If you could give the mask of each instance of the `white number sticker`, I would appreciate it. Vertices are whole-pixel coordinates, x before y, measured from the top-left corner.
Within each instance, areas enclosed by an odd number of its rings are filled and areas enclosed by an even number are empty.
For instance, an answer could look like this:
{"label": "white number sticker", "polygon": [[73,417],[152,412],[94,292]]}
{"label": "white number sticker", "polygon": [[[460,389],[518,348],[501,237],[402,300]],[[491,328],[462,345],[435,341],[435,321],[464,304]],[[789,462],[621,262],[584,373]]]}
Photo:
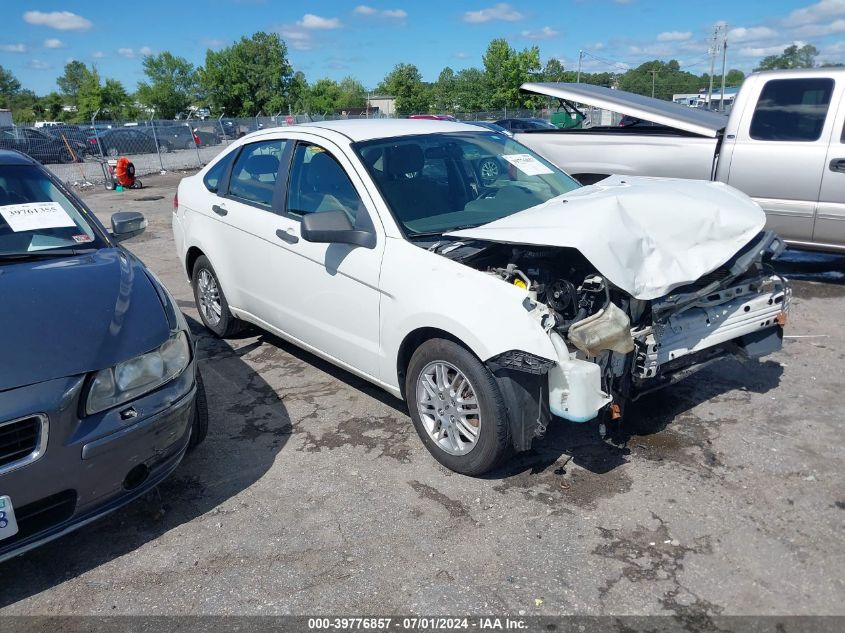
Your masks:
{"label": "white number sticker", "polygon": [[0,206],[0,214],[10,227],[13,232],[32,231],[43,229],[66,227],[76,227],[75,223],[62,206],[55,202],[38,202],[31,203]]}
{"label": "white number sticker", "polygon": [[512,164],[525,174],[530,175],[552,174],[554,172],[544,165],[534,157],[528,154],[515,154],[513,155],[502,155],[502,158]]}

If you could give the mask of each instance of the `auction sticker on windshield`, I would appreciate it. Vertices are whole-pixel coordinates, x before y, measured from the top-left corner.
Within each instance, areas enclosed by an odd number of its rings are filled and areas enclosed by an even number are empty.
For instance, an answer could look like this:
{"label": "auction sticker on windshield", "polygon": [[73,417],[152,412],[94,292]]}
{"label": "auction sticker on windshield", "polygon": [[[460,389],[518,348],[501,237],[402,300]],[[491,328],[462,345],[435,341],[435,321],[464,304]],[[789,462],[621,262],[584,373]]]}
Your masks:
{"label": "auction sticker on windshield", "polygon": [[551,174],[554,172],[544,165],[534,157],[528,154],[513,154],[511,155],[503,155],[501,157],[516,167],[526,175],[536,175]]}
{"label": "auction sticker on windshield", "polygon": [[18,532],[18,528],[11,500],[9,496],[0,496],[0,540],[11,537]]}
{"label": "auction sticker on windshield", "polygon": [[67,227],[76,227],[74,221],[58,202],[38,202],[0,206],[0,213],[13,232],[34,231],[45,229]]}

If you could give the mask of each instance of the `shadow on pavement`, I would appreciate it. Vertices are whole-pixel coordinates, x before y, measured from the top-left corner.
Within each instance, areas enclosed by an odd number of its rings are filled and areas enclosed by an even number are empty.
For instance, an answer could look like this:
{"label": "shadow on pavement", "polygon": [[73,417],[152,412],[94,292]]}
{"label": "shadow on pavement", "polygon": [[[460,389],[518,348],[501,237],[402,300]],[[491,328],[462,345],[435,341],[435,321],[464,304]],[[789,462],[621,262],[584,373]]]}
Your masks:
{"label": "shadow on pavement", "polygon": [[82,529],[3,564],[0,571],[9,580],[0,586],[0,607],[12,604],[129,553],[174,528],[208,512],[249,487],[264,475],[289,439],[292,427],[284,404],[272,387],[241,358],[253,348],[251,344],[236,350],[224,341],[209,337],[203,327],[194,320],[187,318],[198,343],[198,357],[207,393],[210,417],[208,438],[196,450],[186,456],[175,472],[155,489],[121,509]]}

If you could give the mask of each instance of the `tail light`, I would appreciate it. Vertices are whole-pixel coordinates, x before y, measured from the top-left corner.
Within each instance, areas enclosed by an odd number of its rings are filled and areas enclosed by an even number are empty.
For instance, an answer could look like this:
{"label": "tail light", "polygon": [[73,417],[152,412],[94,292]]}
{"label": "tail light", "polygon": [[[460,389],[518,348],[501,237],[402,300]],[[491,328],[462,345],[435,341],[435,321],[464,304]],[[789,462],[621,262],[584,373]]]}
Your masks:
{"label": "tail light", "polygon": [[200,139],[198,135],[194,134],[195,145],[200,146]]}
{"label": "tail light", "polygon": [[91,138],[87,139],[90,144],[97,144],[97,139],[95,138]]}

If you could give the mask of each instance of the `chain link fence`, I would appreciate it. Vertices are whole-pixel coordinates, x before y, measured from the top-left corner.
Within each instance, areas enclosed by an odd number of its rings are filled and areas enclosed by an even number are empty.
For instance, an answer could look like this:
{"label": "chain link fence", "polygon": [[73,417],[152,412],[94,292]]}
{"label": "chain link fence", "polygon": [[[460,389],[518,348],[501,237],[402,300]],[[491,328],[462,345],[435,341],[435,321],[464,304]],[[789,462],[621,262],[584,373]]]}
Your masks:
{"label": "chain link fence", "polygon": [[[106,180],[106,165],[109,159],[126,156],[133,162],[138,176],[161,172],[198,169],[208,163],[232,141],[257,130],[329,120],[381,118],[386,116],[371,112],[362,114],[305,114],[208,119],[112,121],[94,120],[86,124],[46,123],[30,125],[21,124],[0,129],[0,149],[14,149],[29,155],[50,168],[60,179],[73,185],[99,184]],[[555,110],[521,110],[504,109],[473,112],[461,112],[454,115],[457,120],[493,122],[509,118],[540,118],[549,120]],[[619,125],[619,114],[596,108],[581,108],[585,118],[582,127]]]}

